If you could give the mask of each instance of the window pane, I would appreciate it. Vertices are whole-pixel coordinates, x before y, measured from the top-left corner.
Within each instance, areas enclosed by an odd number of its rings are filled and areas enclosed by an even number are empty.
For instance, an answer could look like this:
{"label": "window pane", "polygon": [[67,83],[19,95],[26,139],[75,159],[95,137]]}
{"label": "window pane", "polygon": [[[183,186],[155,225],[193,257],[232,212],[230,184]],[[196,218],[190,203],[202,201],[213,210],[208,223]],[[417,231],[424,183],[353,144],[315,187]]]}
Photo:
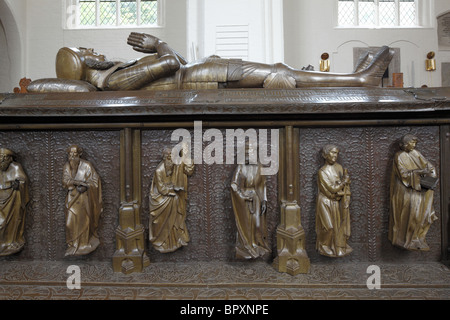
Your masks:
{"label": "window pane", "polygon": [[354,25],[366,27],[378,26],[382,27],[405,26],[417,26],[417,15],[416,0],[337,0],[338,4],[338,26],[352,26]]}
{"label": "window pane", "polygon": [[342,26],[349,25],[354,25],[355,21],[354,22],[355,5],[354,1],[344,1],[340,0],[339,2],[338,0],[338,25]]}
{"label": "window pane", "polygon": [[121,1],[120,3],[121,21],[121,25],[128,25],[132,24],[136,25],[137,23],[137,7],[136,0],[130,0],[128,1]]}
{"label": "window pane", "polygon": [[416,13],[415,2],[413,1],[401,0],[400,3],[400,25],[403,26],[411,26],[416,25]]}
{"label": "window pane", "polygon": [[394,0],[381,0],[379,4],[379,25],[382,26],[392,26],[396,25],[396,16],[395,12],[396,12],[395,4]]}
{"label": "window pane", "polygon": [[89,0],[80,0],[79,6],[80,18],[79,22],[81,26],[94,26],[96,23],[96,18],[95,1]]}
{"label": "window pane", "polygon": [[116,25],[116,14],[117,10],[115,1],[101,1],[100,4],[100,25]]}
{"label": "window pane", "polygon": [[157,14],[158,10],[157,5],[158,2],[154,0],[149,0],[151,1],[145,0],[141,0],[141,24],[145,25],[152,24],[156,24],[157,22]]}
{"label": "window pane", "polygon": [[359,25],[362,26],[366,26],[375,25],[375,9],[374,0],[360,0],[359,3],[358,13],[359,17]]}
{"label": "window pane", "polygon": [[[98,26],[139,25],[156,25],[158,22],[158,0],[143,0],[139,1],[135,0],[78,0],[79,12],[78,20],[79,26]],[[138,9],[138,2],[140,3],[140,7]]]}

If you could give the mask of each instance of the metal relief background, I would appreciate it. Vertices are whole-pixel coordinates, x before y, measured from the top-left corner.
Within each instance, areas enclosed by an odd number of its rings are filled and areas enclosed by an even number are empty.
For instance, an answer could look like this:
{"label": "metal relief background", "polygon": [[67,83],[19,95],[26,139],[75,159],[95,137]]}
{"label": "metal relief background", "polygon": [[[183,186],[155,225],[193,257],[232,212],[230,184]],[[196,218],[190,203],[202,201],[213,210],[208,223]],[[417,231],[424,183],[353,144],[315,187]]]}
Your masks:
{"label": "metal relief background", "polygon": [[[119,148],[120,142],[119,131],[8,131],[0,133],[0,146],[9,148],[16,152],[18,161],[23,167],[30,180],[30,203],[27,212],[25,230],[26,245],[22,253],[3,258],[7,260],[48,260],[87,261],[110,260],[115,250],[115,230],[118,224],[119,190]],[[83,157],[94,165],[102,180],[104,211],[100,219],[99,225],[100,245],[95,252],[83,257],[64,257],[66,247],[65,236],[65,224],[64,205],[66,193],[62,186],[62,171],[67,158],[67,148],[72,144],[77,144],[83,148],[84,152]]]}
{"label": "metal relief background", "polygon": [[[424,127],[364,127],[300,129],[300,193],[302,216],[302,222],[306,235],[306,249],[312,262],[337,263],[369,261],[369,262],[382,261],[396,262],[439,261],[441,256],[441,231],[440,194],[439,185],[435,191],[434,206],[439,220],[435,221],[431,227],[427,236],[427,241],[431,248],[430,252],[411,252],[395,248],[388,240],[389,212],[389,190],[393,156],[399,150],[398,143],[400,138],[410,132],[420,138],[416,148],[437,168],[438,174],[440,166],[439,127],[435,126]],[[353,248],[353,252],[347,257],[336,259],[320,256],[315,249],[316,236],[315,231],[315,204],[317,193],[317,172],[324,162],[320,152],[322,147],[330,142],[340,147],[339,163],[348,170],[352,180],[351,185],[352,194],[350,208],[352,233],[348,243]]]}
{"label": "metal relief background", "polygon": [[[189,245],[172,253],[162,254],[150,247],[148,239],[148,233],[146,242],[149,256],[151,262],[166,261],[234,261],[236,233],[234,217],[231,201],[230,187],[232,175],[236,164],[197,164],[193,175],[188,178],[188,188],[187,215],[186,222],[191,239]],[[149,200],[148,197],[152,176],[161,159],[162,150],[166,147],[176,145],[177,142],[170,142],[172,130],[150,130],[142,132],[143,211],[140,219],[148,232]],[[269,243],[276,254],[276,228],[279,222],[279,209],[277,197],[277,176],[268,176],[267,184],[268,202],[268,210],[267,217],[269,232]],[[225,141],[225,130],[221,130],[223,136]],[[190,135],[194,137],[193,130]],[[203,146],[209,145],[207,141]]]}
{"label": "metal relief background", "polygon": [[[431,227],[427,237],[431,252],[409,252],[393,247],[387,239],[389,212],[389,186],[393,155],[398,150],[398,141],[405,133],[413,133],[419,137],[418,150],[439,169],[440,148],[439,143],[439,127],[435,126],[408,127],[300,128],[300,202],[302,222],[306,235],[306,250],[312,263],[338,263],[368,261],[404,262],[439,261],[441,252],[441,220],[439,186],[435,193],[435,208],[439,219]],[[9,148],[16,152],[18,162],[22,164],[30,180],[30,192],[31,200],[26,218],[25,235],[27,243],[23,251],[16,255],[0,258],[4,260],[94,261],[99,260],[110,261],[115,249],[115,232],[118,222],[120,179],[119,174],[120,131],[109,131],[82,130],[78,131],[0,131],[0,146]],[[161,254],[150,248],[147,237],[146,247],[151,262],[165,261],[169,262],[210,261],[233,261],[236,231],[230,196],[230,183],[235,165],[196,165],[196,171],[189,179],[189,190],[187,220],[191,241],[187,247],[170,254]],[[101,246],[89,256],[64,258],[65,246],[64,190],[62,186],[62,169],[67,157],[66,150],[70,144],[79,144],[84,150],[84,158],[92,162],[102,179],[104,208],[99,227]],[[342,149],[338,161],[348,169],[352,179],[352,200],[351,204],[352,232],[349,243],[355,249],[350,256],[340,259],[332,259],[318,255],[315,250],[315,204],[317,192],[316,180],[317,170],[324,164],[319,150],[327,143],[335,143]],[[142,204],[141,221],[148,232],[148,196],[152,175],[161,158],[162,148],[175,144],[170,141],[172,130],[143,130],[142,135]],[[276,252],[276,228],[279,223],[278,185],[276,176],[268,176],[268,226],[273,259]]]}

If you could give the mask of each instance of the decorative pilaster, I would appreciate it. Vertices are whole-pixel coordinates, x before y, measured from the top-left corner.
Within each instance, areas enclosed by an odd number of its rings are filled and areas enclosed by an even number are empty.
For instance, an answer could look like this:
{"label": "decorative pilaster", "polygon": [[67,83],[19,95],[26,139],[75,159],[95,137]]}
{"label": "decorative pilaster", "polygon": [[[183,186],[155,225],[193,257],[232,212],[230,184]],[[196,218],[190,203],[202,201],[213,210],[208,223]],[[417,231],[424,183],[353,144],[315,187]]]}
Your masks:
{"label": "decorative pilaster", "polygon": [[120,167],[120,195],[121,205],[119,209],[119,225],[116,230],[116,250],[113,256],[113,268],[115,272],[122,272],[126,274],[134,272],[142,272],[144,268],[151,263],[145,252],[145,229],[140,220],[140,213],[142,201],[141,188],[141,135],[140,130],[134,130],[127,128],[121,132]]}
{"label": "decorative pilaster", "polygon": [[441,161],[440,166],[441,171],[440,178],[441,197],[442,219],[442,260],[448,265],[450,265],[450,169],[448,164],[450,163],[450,125],[441,125],[440,128]]}
{"label": "decorative pilaster", "polygon": [[280,163],[278,177],[280,205],[281,207],[281,216],[280,223],[277,229],[277,250],[278,256],[274,259],[273,266],[280,272],[284,272],[293,275],[309,272],[310,262],[305,249],[305,234],[301,222],[301,217],[299,203],[299,131],[291,126],[286,126],[280,137],[280,143],[279,150],[280,154],[279,161]]}

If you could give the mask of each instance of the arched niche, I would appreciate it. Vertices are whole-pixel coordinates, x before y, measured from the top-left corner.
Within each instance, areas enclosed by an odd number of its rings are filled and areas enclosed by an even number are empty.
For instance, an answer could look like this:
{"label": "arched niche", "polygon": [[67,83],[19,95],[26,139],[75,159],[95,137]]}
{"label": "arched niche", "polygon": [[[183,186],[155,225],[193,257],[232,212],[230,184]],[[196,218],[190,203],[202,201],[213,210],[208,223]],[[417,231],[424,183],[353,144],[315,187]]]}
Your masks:
{"label": "arched niche", "polygon": [[13,11],[9,2],[5,0],[0,0],[0,66],[1,64],[4,71],[0,77],[0,92],[12,92],[14,88],[18,86],[20,78],[25,77],[23,59],[24,55],[21,36],[14,12]]}

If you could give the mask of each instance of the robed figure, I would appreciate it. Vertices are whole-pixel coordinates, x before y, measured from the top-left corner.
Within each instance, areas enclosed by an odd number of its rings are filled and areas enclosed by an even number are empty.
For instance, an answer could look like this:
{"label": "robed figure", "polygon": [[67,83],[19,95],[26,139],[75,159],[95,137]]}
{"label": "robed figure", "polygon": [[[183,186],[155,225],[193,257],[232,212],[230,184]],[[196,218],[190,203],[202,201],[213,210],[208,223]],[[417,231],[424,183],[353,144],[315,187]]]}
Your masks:
{"label": "robed figure", "polygon": [[336,162],[339,152],[338,146],[330,145],[323,146],[322,155],[326,162],[320,169],[318,173],[318,193],[316,207],[316,248],[321,255],[332,257],[340,257],[345,256],[352,252],[352,248],[347,243],[351,232],[349,207],[350,201],[350,179],[347,171],[340,164]]}
{"label": "robed figure", "polygon": [[66,233],[66,239],[67,247],[65,255],[85,255],[95,250],[100,243],[98,232],[98,225],[100,216],[103,210],[102,191],[101,180],[95,169],[91,163],[81,158],[82,150],[79,146],[71,146],[68,150],[68,162],[65,164],[63,172],[63,186],[67,191],[65,203]]}
{"label": "robed figure", "polygon": [[390,188],[390,210],[389,231],[388,236],[390,241],[396,246],[410,250],[430,250],[425,238],[427,233],[431,225],[437,218],[433,204],[434,193],[433,188],[437,182],[436,171],[434,167],[420,152],[415,149],[418,138],[407,133],[402,139],[400,146],[402,150],[396,153],[394,157]]}
{"label": "robed figure", "polygon": [[250,164],[247,156],[245,164],[238,164],[234,172],[231,183],[231,197],[237,231],[236,240],[236,258],[241,259],[253,259],[265,256],[271,252],[267,240],[267,234],[266,213],[267,209],[266,176],[261,174],[261,163]]}
{"label": "robed figure", "polygon": [[0,238],[0,256],[6,256],[18,252],[23,249],[25,243],[24,232],[26,211],[29,200],[29,181],[21,165],[13,160],[14,154],[10,149],[1,148],[0,151]]}
{"label": "robed figure", "polygon": [[182,161],[176,165],[172,160],[172,149],[165,149],[163,152],[163,159],[159,164],[155,170],[151,184],[149,197],[150,205],[149,234],[149,239],[155,249],[162,253],[172,252],[183,246],[186,246],[190,240],[189,233],[186,224],[187,196],[188,196],[188,176],[192,175],[194,171],[194,164],[189,161]]}

